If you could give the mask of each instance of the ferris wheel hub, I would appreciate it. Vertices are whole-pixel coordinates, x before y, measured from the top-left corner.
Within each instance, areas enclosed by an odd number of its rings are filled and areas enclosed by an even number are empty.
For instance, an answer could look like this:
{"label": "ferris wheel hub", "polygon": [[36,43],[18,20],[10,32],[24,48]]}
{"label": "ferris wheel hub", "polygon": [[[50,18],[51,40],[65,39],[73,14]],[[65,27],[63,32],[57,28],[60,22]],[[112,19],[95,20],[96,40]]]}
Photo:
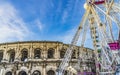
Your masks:
{"label": "ferris wheel hub", "polygon": [[88,3],[85,3],[84,5],[84,9],[86,9],[86,11],[89,7]]}

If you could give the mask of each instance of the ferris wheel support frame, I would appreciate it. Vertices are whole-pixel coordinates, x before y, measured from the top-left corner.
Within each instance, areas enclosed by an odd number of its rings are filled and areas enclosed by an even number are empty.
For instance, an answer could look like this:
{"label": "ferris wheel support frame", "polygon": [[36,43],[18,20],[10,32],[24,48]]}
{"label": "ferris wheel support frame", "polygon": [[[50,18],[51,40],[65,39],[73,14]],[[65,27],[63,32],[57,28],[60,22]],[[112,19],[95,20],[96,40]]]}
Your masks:
{"label": "ferris wheel support frame", "polygon": [[63,75],[64,73],[65,68],[66,69],[71,58],[71,56],[73,48],[76,44],[79,38],[82,28],[85,23],[86,20],[89,13],[89,10],[87,11],[86,12],[84,15],[80,25],[79,26],[77,31],[74,37],[73,38],[71,43],[65,54],[64,58],[61,63],[58,69],[57,70],[56,75]]}
{"label": "ferris wheel support frame", "polygon": [[[103,61],[104,59],[105,61],[106,66],[108,63],[110,66],[108,66],[112,69],[107,69],[108,72],[100,72],[99,68],[96,66],[97,75],[99,74],[97,73],[113,73],[113,68],[111,66],[113,64],[113,62],[117,62],[115,63],[119,64],[118,56],[117,56],[111,51],[106,50],[109,49],[110,50],[111,50],[108,44],[109,40],[109,39],[106,38],[108,37],[105,29],[106,29],[105,25],[101,23],[103,22],[101,20],[100,18],[96,12],[98,12],[94,9],[96,8],[100,10],[109,20],[115,22],[118,26],[119,30],[120,28],[120,24],[118,23],[120,23],[118,19],[117,21],[116,14],[110,15],[112,14],[109,14],[111,9],[112,9],[113,4],[114,6],[113,1],[115,0],[110,0],[112,1],[108,4],[110,5],[105,5],[109,8],[105,10],[108,10],[106,11],[102,10],[101,8],[96,5],[105,4],[106,0],[96,1],[93,0],[93,2],[88,2],[90,4],[86,5],[88,4],[85,5],[86,11],[87,12],[83,15],[85,16],[83,17],[81,22],[75,35],[73,38],[71,43],[65,54],[64,58],[61,63],[56,73],[56,75],[63,75],[65,70],[68,66],[68,64],[70,61],[73,50],[73,48],[76,44],[78,40],[83,27],[84,25],[85,27],[85,23],[88,19],[87,18],[91,13],[95,15],[93,16],[95,20],[96,25],[99,31],[99,34],[101,34],[101,39],[103,39],[105,40],[103,45],[103,40],[101,41],[101,45],[103,54],[105,57],[103,57]],[[96,64],[100,62],[99,61],[97,49],[97,42],[94,43],[94,48],[95,48],[94,52],[96,56],[96,60],[95,62]],[[85,37],[82,41],[82,46],[83,48],[84,44],[83,42],[85,41]],[[111,41],[114,41],[114,39],[111,39]],[[111,34],[112,37],[110,38],[113,38],[112,33]],[[109,27],[111,28],[110,25]],[[93,35],[95,35],[94,33]],[[111,33],[111,30],[110,31]],[[107,49],[106,48],[107,46]]]}

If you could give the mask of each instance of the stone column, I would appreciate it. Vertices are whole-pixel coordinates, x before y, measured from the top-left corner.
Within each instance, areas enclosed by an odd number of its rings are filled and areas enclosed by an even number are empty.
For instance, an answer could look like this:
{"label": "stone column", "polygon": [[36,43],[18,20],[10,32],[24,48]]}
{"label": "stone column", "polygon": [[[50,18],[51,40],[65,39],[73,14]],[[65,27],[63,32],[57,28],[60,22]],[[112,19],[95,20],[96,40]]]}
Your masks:
{"label": "stone column", "polygon": [[7,52],[5,48],[3,55],[3,60],[6,60],[6,56]]}
{"label": "stone column", "polygon": [[46,68],[43,68],[43,75],[46,75]]}
{"label": "stone column", "polygon": [[21,51],[19,45],[19,44],[18,42],[17,47],[15,51],[15,61],[19,61],[20,59],[20,55]]}
{"label": "stone column", "polygon": [[47,53],[48,49],[47,51],[48,47],[45,45],[47,44],[44,45],[43,56],[45,58],[47,58]]}
{"label": "stone column", "polygon": [[33,50],[33,44],[31,43],[29,54],[28,58],[29,56],[29,60],[30,59],[34,58],[32,56],[32,52],[34,55]]}
{"label": "stone column", "polygon": [[58,57],[58,48],[59,50],[58,46],[56,46],[54,58],[55,57],[56,60]]}
{"label": "stone column", "polygon": [[55,58],[59,59],[60,57],[60,51],[59,51],[61,46],[58,42],[57,47],[56,55],[57,57]]}
{"label": "stone column", "polygon": [[43,70],[42,68],[43,75],[46,75],[46,63],[43,63],[43,68],[42,66]]}
{"label": "stone column", "polygon": [[6,43],[6,47],[3,54],[3,58],[2,62],[7,62],[7,59],[8,55],[7,51],[8,47],[7,49],[7,45]]}

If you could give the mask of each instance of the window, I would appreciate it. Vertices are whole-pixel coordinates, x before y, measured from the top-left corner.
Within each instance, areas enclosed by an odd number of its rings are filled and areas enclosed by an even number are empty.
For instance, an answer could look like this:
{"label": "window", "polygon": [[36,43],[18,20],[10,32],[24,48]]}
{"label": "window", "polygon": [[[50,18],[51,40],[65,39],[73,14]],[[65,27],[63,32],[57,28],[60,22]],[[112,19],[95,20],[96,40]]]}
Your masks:
{"label": "window", "polygon": [[53,70],[49,70],[47,73],[47,75],[55,75],[55,72]]}
{"label": "window", "polygon": [[37,59],[41,57],[41,51],[39,50],[42,50],[38,48],[34,50],[34,58]]}
{"label": "window", "polygon": [[60,58],[64,58],[65,52],[65,50],[61,50],[60,53]]}
{"label": "window", "polygon": [[54,58],[54,48],[53,50],[52,48],[48,50],[48,58]]}
{"label": "window", "polygon": [[35,71],[34,71],[32,75],[41,75],[41,72],[37,70]]}
{"label": "window", "polygon": [[3,57],[3,51],[0,51],[0,63],[2,61]]}
{"label": "window", "polygon": [[21,53],[22,53],[21,61],[27,61],[28,55],[28,50],[27,49],[23,49]]}
{"label": "window", "polygon": [[10,55],[9,60],[9,62],[14,62],[15,56],[15,51],[14,50],[10,50],[9,55]]}
{"label": "window", "polygon": [[6,75],[12,75],[12,71],[11,73],[10,71],[5,74]]}
{"label": "window", "polygon": [[18,75],[26,75],[28,74],[24,71],[20,71]]}

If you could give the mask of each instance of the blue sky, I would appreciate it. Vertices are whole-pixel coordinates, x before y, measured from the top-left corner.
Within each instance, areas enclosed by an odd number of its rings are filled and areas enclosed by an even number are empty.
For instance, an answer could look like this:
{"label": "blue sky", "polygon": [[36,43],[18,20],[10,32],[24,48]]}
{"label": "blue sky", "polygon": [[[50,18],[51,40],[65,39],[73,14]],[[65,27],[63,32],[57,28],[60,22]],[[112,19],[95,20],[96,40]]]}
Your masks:
{"label": "blue sky", "polygon": [[[70,43],[80,22],[85,10],[84,10],[83,6],[84,4],[84,0],[0,0],[0,30],[1,34],[0,37],[0,41],[1,43],[4,42],[23,41],[38,40],[59,41],[66,43]],[[87,47],[89,47],[92,45],[87,44]],[[90,39],[88,36],[87,41],[91,40]]]}
{"label": "blue sky", "polygon": [[[6,42],[23,41],[37,41],[35,40],[41,41],[45,41],[43,40],[50,41],[59,41],[65,43],[70,43],[72,39],[83,16],[85,11],[83,6],[85,2],[85,0],[0,0],[0,39],[0,43]],[[85,45],[85,47],[93,48],[92,43],[91,37],[88,30]],[[78,45],[80,45],[81,37],[77,44]],[[114,35],[116,36],[117,32],[118,31],[114,31]],[[112,29],[115,30],[116,30],[116,28]]]}

